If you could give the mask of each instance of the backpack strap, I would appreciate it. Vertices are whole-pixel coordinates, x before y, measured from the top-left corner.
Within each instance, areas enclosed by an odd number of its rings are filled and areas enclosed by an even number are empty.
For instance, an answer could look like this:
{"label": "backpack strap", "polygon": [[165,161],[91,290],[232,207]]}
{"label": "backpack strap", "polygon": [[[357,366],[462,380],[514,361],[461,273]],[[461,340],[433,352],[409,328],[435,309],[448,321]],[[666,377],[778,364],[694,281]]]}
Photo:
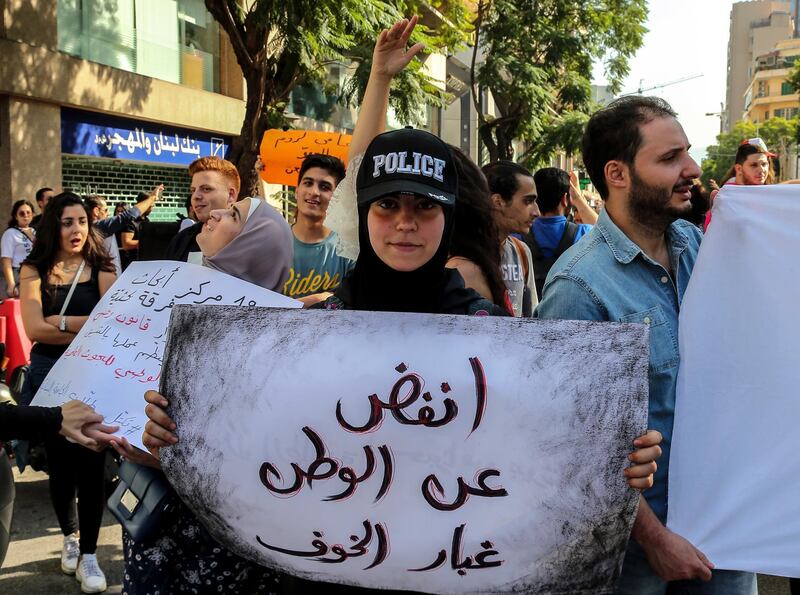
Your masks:
{"label": "backpack strap", "polygon": [[547,275],[555,262],[574,242],[578,230],[578,226],[571,222],[567,221],[563,232],[559,242],[552,253],[549,257],[545,257],[535,238],[533,233],[526,234],[525,241],[531,249],[533,257],[533,265],[538,295],[541,298]]}
{"label": "backpack strap", "polygon": [[560,241],[553,253],[553,257],[557,258],[573,245],[578,229],[578,225],[572,222],[567,221]]}
{"label": "backpack strap", "polygon": [[525,249],[525,245],[523,242],[512,235],[508,236],[511,239],[523,265],[525,283],[528,283],[530,265]]}
{"label": "backpack strap", "polygon": [[541,248],[536,240],[534,235],[531,229],[523,235],[523,239],[526,244],[529,248],[531,252],[534,262],[540,260],[544,258]]}

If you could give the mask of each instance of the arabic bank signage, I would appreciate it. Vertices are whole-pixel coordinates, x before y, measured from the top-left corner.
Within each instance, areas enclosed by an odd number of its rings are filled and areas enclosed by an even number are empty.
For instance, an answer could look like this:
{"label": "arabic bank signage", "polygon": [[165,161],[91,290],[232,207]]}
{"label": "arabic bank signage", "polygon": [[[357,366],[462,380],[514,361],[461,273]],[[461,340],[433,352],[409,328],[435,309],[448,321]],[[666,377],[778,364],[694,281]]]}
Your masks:
{"label": "arabic bank signage", "polygon": [[61,148],[63,153],[177,165],[187,165],[199,157],[214,156],[225,158],[230,147],[231,138],[199,131],[121,118],[66,108],[61,109]]}

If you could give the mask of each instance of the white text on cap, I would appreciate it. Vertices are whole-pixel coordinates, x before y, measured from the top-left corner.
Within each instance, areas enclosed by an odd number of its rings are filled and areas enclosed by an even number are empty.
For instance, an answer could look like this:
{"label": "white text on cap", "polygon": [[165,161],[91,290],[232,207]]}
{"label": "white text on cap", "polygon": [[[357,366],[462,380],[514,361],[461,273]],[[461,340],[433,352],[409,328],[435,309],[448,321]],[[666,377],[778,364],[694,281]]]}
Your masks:
{"label": "white text on cap", "polygon": [[432,156],[415,152],[412,153],[413,165],[406,163],[407,157],[407,151],[393,152],[382,155],[374,155],[373,158],[374,165],[373,178],[378,178],[381,174],[381,168],[383,168],[386,174],[400,173],[420,175],[426,177],[432,178],[440,182],[444,182],[443,178],[443,174],[446,164],[445,160],[432,157]]}

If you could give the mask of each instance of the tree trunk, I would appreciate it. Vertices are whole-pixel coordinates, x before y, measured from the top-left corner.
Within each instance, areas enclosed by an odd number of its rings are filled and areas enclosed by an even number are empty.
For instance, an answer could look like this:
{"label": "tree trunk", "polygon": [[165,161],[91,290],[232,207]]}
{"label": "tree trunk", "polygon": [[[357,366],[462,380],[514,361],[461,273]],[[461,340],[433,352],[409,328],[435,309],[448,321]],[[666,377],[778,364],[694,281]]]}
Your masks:
{"label": "tree trunk", "polygon": [[260,69],[256,68],[251,72],[245,75],[247,98],[245,115],[239,137],[234,138],[229,156],[229,160],[237,167],[241,180],[240,198],[244,198],[258,193],[258,173],[255,169],[255,165],[259,151],[260,143],[267,128],[267,116],[268,110],[263,109],[267,103],[263,98],[267,96],[266,81]]}
{"label": "tree trunk", "polygon": [[493,163],[499,160],[512,160],[514,151],[512,142],[513,138],[502,124],[495,124],[491,122],[479,127],[479,132],[481,139],[487,150],[489,157],[489,163]]}
{"label": "tree trunk", "polygon": [[493,127],[489,123],[481,125],[478,130],[482,141],[487,151],[489,159],[488,163],[493,163],[499,160],[497,144],[492,134]]}

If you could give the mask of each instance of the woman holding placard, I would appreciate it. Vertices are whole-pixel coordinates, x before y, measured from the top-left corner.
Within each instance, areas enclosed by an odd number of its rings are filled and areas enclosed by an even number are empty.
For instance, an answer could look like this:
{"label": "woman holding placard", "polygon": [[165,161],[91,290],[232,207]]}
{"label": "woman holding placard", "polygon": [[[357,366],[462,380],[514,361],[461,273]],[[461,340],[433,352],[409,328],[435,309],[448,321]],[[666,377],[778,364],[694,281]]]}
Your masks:
{"label": "woman holding placard", "polygon": [[[448,145],[435,136],[421,130],[401,129],[365,139],[358,134],[365,129],[360,119],[352,142],[364,141],[360,150],[364,155],[356,177],[357,226],[360,249],[356,266],[332,296],[313,308],[479,315],[509,315],[507,311],[465,286],[459,271],[446,267],[455,214],[459,203],[459,177],[454,155]],[[145,395],[149,420],[142,440],[156,457],[160,448],[176,444],[175,425],[165,412],[167,400],[154,390]],[[655,468],[654,459],[660,455],[658,432],[651,432],[637,440],[638,451],[630,456],[635,465],[625,471],[630,486],[642,488],[650,486]],[[293,592],[364,592],[364,589],[328,584],[324,585],[304,583]],[[390,32],[381,34],[382,41],[395,35],[403,49],[415,21],[398,23]],[[366,105],[375,106],[369,87],[361,115],[377,114]],[[408,61],[416,51],[412,48],[406,55]]]}
{"label": "woman holding placard", "polygon": [[[116,279],[114,264],[91,226],[91,216],[80,197],[69,191],[52,198],[39,223],[37,239],[29,256],[22,264],[20,275],[21,310],[25,332],[34,343],[31,353],[30,373],[24,390],[29,402],[58,358],[63,356],[94,307]],[[64,538],[61,560],[62,572],[76,575],[84,592],[100,592],[106,589],[106,580],[96,560],[97,540],[104,510],[104,468],[105,454],[91,451],[62,437],[54,437],[45,442],[49,466],[51,498]],[[76,519],[76,491],[78,498]]]}
{"label": "woman holding placard", "polygon": [[[173,492],[170,497],[170,512],[155,521],[154,533],[136,540],[129,532],[123,530],[123,545],[125,561],[123,592],[127,595],[138,593],[204,593],[202,585],[213,584],[214,593],[218,587],[229,593],[257,593],[274,591],[280,578],[270,571],[232,553],[216,542],[197,518]],[[292,258],[292,237],[290,227],[277,211],[259,197],[242,199],[227,209],[212,210],[196,239],[203,254],[203,265],[279,293],[288,277]],[[92,436],[112,445],[129,462],[160,469],[159,461],[147,453],[135,448],[123,437],[111,435],[100,437],[93,431]]]}

